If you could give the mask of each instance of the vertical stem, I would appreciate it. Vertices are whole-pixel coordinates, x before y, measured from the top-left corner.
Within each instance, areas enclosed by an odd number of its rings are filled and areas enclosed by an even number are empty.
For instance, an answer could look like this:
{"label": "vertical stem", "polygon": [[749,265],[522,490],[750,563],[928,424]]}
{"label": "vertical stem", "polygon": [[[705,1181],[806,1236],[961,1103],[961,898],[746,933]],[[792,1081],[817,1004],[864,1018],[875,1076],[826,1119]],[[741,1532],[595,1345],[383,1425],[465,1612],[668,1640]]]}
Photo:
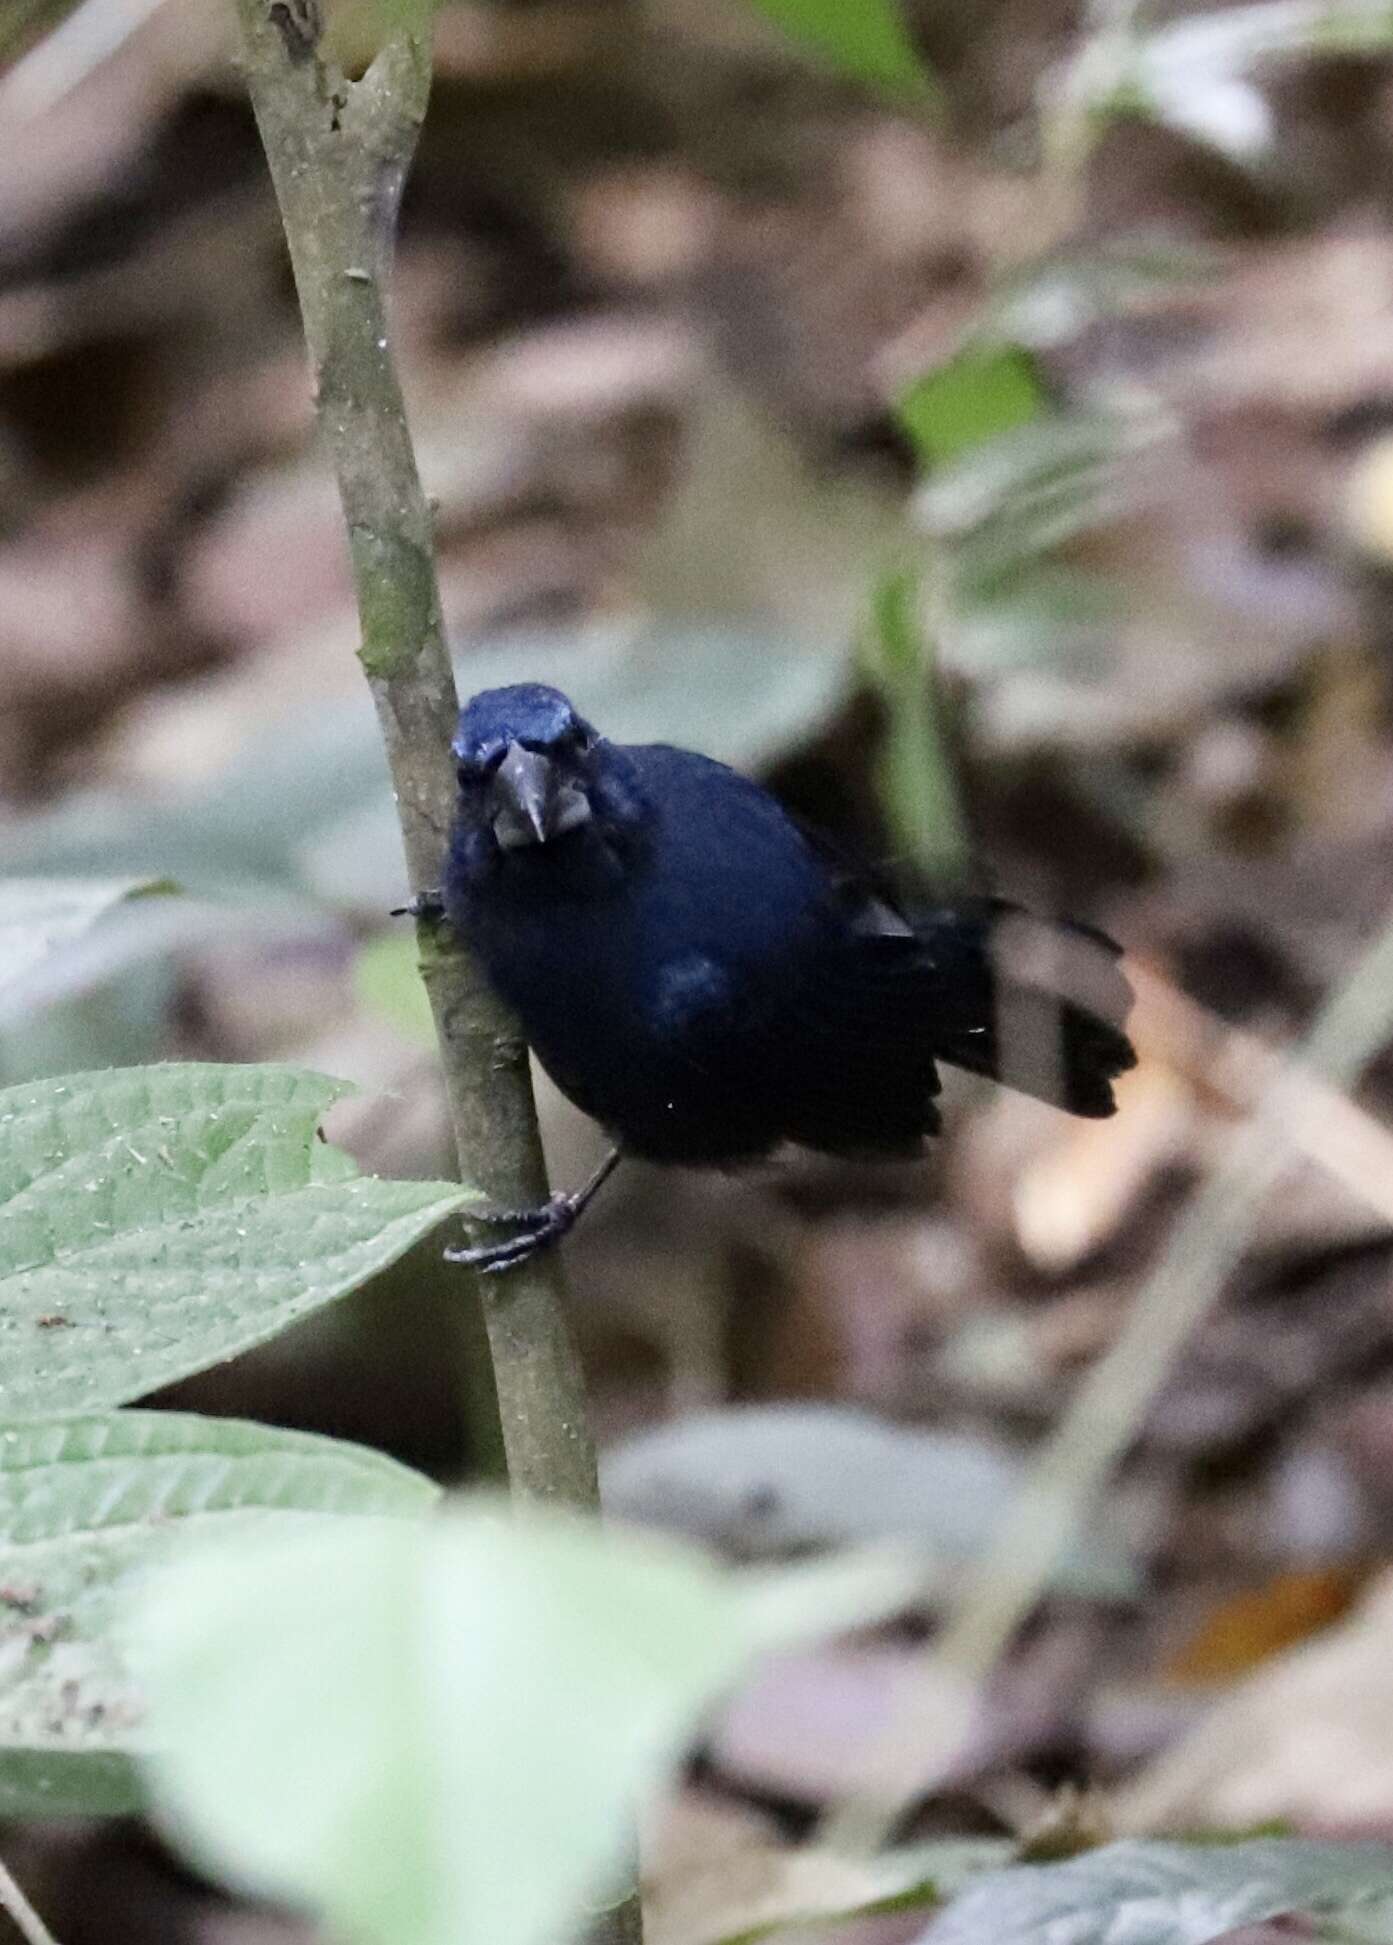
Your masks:
{"label": "vertical stem", "polygon": [[[283,218],[316,386],[316,414],[334,466],[348,534],[361,628],[360,656],[372,693],[391,770],[411,887],[420,892],[437,884],[456,791],[449,749],[458,700],[444,637],[434,555],[432,515],[421,485],[392,354],[385,296],[401,193],[430,92],[429,7],[418,0],[395,0],[397,26],[360,81],[347,81],[323,54],[320,0],[236,0],[248,86]],[[596,1468],[578,1363],[565,1320],[559,1259],[553,1254],[461,1289],[461,1304],[482,1305],[509,1483],[515,1495],[598,1507]],[[417,929],[421,963],[437,1029],[449,1107],[464,1178],[504,1205],[536,1204],[547,1189],[524,1043],[462,944],[443,926],[423,924]],[[634,1894],[605,1914],[593,1933],[601,1945],[634,1945],[642,1928]],[[475,1366],[464,1397],[478,1419],[478,1311],[461,1311],[460,1356]]]}
{"label": "vertical stem", "polygon": [[938,644],[927,636],[919,612],[921,577],[911,570],[894,568],[884,574],[873,590],[866,664],[881,691],[887,715],[886,741],[881,756],[881,794],[898,852],[912,862],[927,883],[945,892],[972,882],[971,847],[959,797],[938,664]]}
{"label": "vertical stem", "polygon": [[[391,349],[385,294],[402,188],[430,91],[430,55],[424,19],[393,33],[360,81],[346,81],[322,52],[320,0],[237,0],[248,83],[284,222],[315,380],[318,423],[334,465],[347,528],[361,625],[360,656],[374,699],[393,778],[411,886],[418,891],[436,884],[453,805],[454,777],[448,750],[458,705],[441,620],[430,509],[422,490]],[[579,1371],[564,1317],[559,1261],[553,1255],[461,1294],[461,1303],[482,1303],[511,1486],[520,1495],[596,1504],[596,1476]],[[524,1045],[470,958],[444,927],[420,927],[421,966],[437,1024],[449,1106],[464,1178],[504,1205],[536,1203],[546,1187]],[[462,1355],[477,1360],[479,1332],[461,1317]]]}

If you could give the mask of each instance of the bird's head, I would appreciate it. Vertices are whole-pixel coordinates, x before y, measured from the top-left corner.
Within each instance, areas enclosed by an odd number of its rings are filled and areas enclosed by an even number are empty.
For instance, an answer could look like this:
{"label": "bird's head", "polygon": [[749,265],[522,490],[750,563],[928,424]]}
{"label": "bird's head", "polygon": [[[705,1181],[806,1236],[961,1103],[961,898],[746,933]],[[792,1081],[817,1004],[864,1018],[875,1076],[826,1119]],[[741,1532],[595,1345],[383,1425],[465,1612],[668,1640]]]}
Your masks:
{"label": "bird's head", "polygon": [[604,815],[607,775],[615,755],[560,691],[545,685],[531,683],[481,691],[462,710],[452,749],[457,765],[462,814],[475,829],[488,830],[501,851],[516,852],[553,844]]}

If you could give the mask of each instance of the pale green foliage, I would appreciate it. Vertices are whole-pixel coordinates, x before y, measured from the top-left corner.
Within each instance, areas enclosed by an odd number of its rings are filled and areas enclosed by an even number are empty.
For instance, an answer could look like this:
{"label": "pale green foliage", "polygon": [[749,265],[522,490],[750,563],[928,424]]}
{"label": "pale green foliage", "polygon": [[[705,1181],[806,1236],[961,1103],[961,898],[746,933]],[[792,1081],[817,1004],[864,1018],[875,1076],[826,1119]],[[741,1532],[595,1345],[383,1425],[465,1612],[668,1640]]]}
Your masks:
{"label": "pale green foliage", "polygon": [[143,1743],[143,1700],[124,1663],[113,1625],[116,1607],[133,1577],[166,1552],[181,1534],[250,1529],[267,1523],[308,1533],[329,1514],[424,1514],[438,1495],[432,1483],[372,1451],[318,1437],[194,1415],[131,1411],[29,1423],[0,1432],[0,1806],[8,1813],[78,1809],[105,1812],[134,1806],[141,1796],[129,1755]]}
{"label": "pale green foliage", "polygon": [[992,438],[1030,422],[1045,409],[1046,400],[1029,355],[1016,343],[970,343],[940,366],[918,378],[900,397],[896,409],[898,418],[912,440],[920,461],[927,466],[940,464]]}
{"label": "pale green foliage", "polygon": [[283,1067],[171,1064],[30,1083],[0,1093],[0,1416],[8,1419],[119,1404],[245,1349],[367,1280],[466,1201],[468,1193],[447,1183],[382,1181],[359,1177],[350,1158],[315,1138],[319,1120],[347,1084]]}
{"label": "pale green foliage", "polygon": [[424,1525],[361,1520],[288,1541],[268,1538],[194,1552],[154,1579],[131,1624],[152,1702],[153,1788],[167,1823],[200,1862],[235,1883],[313,1906],[342,1934],[399,1945],[540,1945],[569,1931],[585,1901],[616,1889],[627,1810],[681,1750],[701,1710],[760,1649],[879,1615],[911,1591],[903,1567],[884,1562],[836,1563],[771,1577],[734,1577],[668,1544],[604,1534],[573,1519],[477,1506]]}

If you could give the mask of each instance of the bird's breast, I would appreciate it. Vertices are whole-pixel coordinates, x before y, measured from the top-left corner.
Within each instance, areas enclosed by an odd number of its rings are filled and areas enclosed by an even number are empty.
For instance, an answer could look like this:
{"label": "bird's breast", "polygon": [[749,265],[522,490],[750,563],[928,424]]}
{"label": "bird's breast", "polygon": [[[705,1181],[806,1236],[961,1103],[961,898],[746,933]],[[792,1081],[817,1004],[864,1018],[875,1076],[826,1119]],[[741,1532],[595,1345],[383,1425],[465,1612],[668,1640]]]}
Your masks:
{"label": "bird's breast", "polygon": [[637,899],[575,910],[563,922],[541,922],[531,912],[500,928],[496,912],[476,935],[490,978],[516,1013],[532,1049],[564,1093],[633,1151],[656,1159],[717,1161],[764,1151],[778,1135],[758,1113],[751,1117],[769,1015],[782,982],[774,950],[753,961],[731,950],[727,940],[700,933],[689,912],[680,926]]}

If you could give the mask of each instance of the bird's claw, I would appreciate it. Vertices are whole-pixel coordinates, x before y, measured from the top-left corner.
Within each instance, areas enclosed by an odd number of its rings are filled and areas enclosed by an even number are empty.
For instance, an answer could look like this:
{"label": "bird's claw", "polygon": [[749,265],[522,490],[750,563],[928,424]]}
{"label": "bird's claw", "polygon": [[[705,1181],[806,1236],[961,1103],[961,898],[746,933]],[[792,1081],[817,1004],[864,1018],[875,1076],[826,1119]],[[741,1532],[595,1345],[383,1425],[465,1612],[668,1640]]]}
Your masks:
{"label": "bird's claw", "polygon": [[580,1211],[576,1195],[557,1193],[545,1203],[529,1209],[504,1211],[490,1210],[471,1212],[471,1221],[491,1226],[506,1226],[515,1233],[498,1242],[445,1250],[445,1261],[470,1267],[480,1274],[497,1274],[521,1264],[562,1239],[574,1224]]}
{"label": "bird's claw", "polygon": [[392,909],[389,915],[393,917],[407,916],[419,921],[437,922],[444,917],[445,909],[441,892],[435,888],[416,893],[406,905]]}

